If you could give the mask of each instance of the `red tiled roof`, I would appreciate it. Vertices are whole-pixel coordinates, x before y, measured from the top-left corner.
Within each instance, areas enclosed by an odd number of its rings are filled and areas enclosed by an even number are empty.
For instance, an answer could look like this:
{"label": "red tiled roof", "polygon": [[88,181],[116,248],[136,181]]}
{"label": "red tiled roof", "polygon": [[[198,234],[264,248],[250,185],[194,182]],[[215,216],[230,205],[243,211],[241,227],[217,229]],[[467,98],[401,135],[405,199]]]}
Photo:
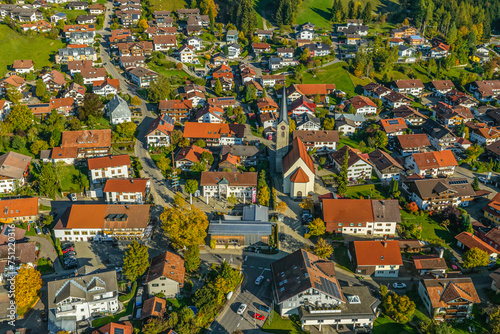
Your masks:
{"label": "red tiled roof", "polygon": [[134,178],[130,179],[120,178],[113,178],[107,180],[103,191],[106,192],[132,193],[141,192],[144,196],[146,190],[149,179],[145,178]]}
{"label": "red tiled roof", "polygon": [[306,147],[300,139],[299,137],[294,137],[292,145],[292,149],[287,153],[283,159],[283,173],[286,173],[294,164],[297,160],[302,159],[314,175],[315,173],[314,164],[312,160],[307,151]]}
{"label": "red tiled roof", "polygon": [[499,254],[500,252],[493,247],[488,244],[472,234],[467,232],[463,232],[455,236],[455,239],[462,243],[465,246],[470,249],[473,248],[478,248],[486,252],[490,255],[494,253],[495,253]]}
{"label": "red tiled roof", "polygon": [[201,156],[203,152],[207,152],[210,153],[210,151],[195,145],[189,145],[191,146],[181,148],[177,154],[176,154],[174,162],[175,161],[186,160],[194,163],[196,162],[200,162]]}
{"label": "red tiled roof", "polygon": [[414,153],[412,156],[416,164],[420,170],[432,168],[459,166],[451,150],[444,150],[442,151],[438,151],[418,153]]}
{"label": "red tiled roof", "polygon": [[184,262],[183,258],[171,252],[166,252],[162,254],[155,257],[151,260],[151,264],[148,270],[146,275],[145,282],[149,282],[163,276],[173,280],[177,282],[182,286],[184,282],[185,271]]}
{"label": "red tiled roof", "polygon": [[290,178],[291,182],[296,183],[307,183],[309,182],[309,178],[302,168],[298,168],[292,175]]}
{"label": "red tiled roof", "polygon": [[354,247],[357,266],[368,266],[391,265],[403,265],[399,244],[398,240],[393,240],[389,241],[354,241]]}
{"label": "red tiled roof", "polygon": [[112,167],[125,166],[123,165],[129,166],[131,165],[130,158],[126,153],[122,155],[91,158],[88,159],[88,166],[89,170],[99,169]]}
{"label": "red tiled roof", "polygon": [[68,147],[76,147],[80,148],[95,147],[111,147],[111,129],[105,129],[103,130],[92,130],[70,131],[63,131],[62,138],[61,147],[67,148]]}
{"label": "red tiled roof", "polygon": [[20,217],[33,216],[37,216],[39,211],[39,197],[34,197],[32,198],[25,198],[5,199],[0,201],[0,219],[4,219]]}
{"label": "red tiled roof", "polygon": [[389,134],[391,133],[400,131],[408,128],[404,119],[402,118],[396,118],[392,119],[381,119],[381,124],[385,132]]}
{"label": "red tiled roof", "polygon": [[34,64],[32,60],[15,60],[12,67],[15,69],[29,69],[33,67],[34,65]]}
{"label": "red tiled roof", "polygon": [[185,110],[188,109],[188,110],[192,109],[192,101],[190,100],[160,100],[159,105],[159,109],[162,110],[181,109]]}

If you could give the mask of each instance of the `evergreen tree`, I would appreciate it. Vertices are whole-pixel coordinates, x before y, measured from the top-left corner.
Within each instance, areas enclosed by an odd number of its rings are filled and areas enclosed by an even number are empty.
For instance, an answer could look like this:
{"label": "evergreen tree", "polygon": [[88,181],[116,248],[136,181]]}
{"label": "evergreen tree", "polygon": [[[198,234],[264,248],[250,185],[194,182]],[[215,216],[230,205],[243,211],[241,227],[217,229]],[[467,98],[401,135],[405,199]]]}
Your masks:
{"label": "evergreen tree", "polygon": [[36,93],[37,97],[41,98],[45,96],[47,92],[45,83],[40,79],[39,78],[36,82]]}
{"label": "evergreen tree", "polygon": [[215,94],[219,96],[222,94],[222,86],[219,78],[217,78],[214,89]]}
{"label": "evergreen tree", "polygon": [[367,2],[365,7],[362,13],[361,18],[362,19],[364,24],[367,25],[370,23],[371,23],[372,15],[372,7],[371,2]]}
{"label": "evergreen tree", "polygon": [[236,15],[236,25],[238,29],[242,31],[248,36],[252,34],[255,29],[256,25],[256,21],[255,12],[253,5],[253,0],[242,0],[239,4],[237,8]]}
{"label": "evergreen tree", "polygon": [[185,266],[186,271],[190,273],[195,272],[199,267],[201,262],[199,257],[200,253],[199,248],[198,246],[189,246],[184,254]]}
{"label": "evergreen tree", "polygon": [[348,4],[348,8],[347,17],[349,19],[353,19],[355,15],[355,2],[352,0],[350,0]]}

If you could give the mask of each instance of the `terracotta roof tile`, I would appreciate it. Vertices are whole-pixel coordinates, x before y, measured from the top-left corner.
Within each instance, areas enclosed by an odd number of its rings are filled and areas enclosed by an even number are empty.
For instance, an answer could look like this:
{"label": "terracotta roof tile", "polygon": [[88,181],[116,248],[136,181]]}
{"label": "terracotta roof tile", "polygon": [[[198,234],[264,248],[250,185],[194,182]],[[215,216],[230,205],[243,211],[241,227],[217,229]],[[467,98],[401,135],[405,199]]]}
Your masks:
{"label": "terracotta roof tile", "polygon": [[5,199],[0,201],[0,220],[12,218],[32,216],[37,216],[39,212],[39,198],[35,197],[31,198],[25,198]]}
{"label": "terracotta roof tile", "polygon": [[420,170],[435,168],[458,166],[458,164],[451,150],[444,150],[442,151],[438,151],[418,153],[414,153],[412,156],[416,164]]}
{"label": "terracotta roof tile", "polygon": [[185,270],[184,263],[184,259],[178,255],[168,251],[155,257],[151,260],[149,269],[146,274],[145,282],[149,282],[163,276],[173,280],[177,282],[182,286],[184,284]]}
{"label": "terracotta roof tile", "polygon": [[473,234],[466,232],[461,232],[461,233],[455,236],[455,239],[462,243],[464,246],[470,249],[473,248],[478,248],[488,253],[488,254],[492,254],[494,253],[499,254],[500,252],[493,247],[488,244],[480,239],[479,237],[473,235]]}
{"label": "terracotta roof tile", "polygon": [[291,182],[296,183],[307,183],[310,181],[309,178],[302,168],[298,168],[292,175],[290,178]]}
{"label": "terracotta roof tile", "polygon": [[287,153],[283,159],[283,171],[284,173],[290,169],[294,164],[297,160],[302,159],[311,171],[315,174],[314,164],[312,160],[307,151],[306,147],[300,139],[299,137],[294,137],[292,145],[292,149]]}
{"label": "terracotta roof tile", "polygon": [[111,156],[92,158],[88,158],[88,166],[89,170],[99,169],[112,167],[125,166],[130,166],[131,164],[129,155],[123,154],[124,155]]}
{"label": "terracotta roof tile", "polygon": [[195,145],[189,145],[191,146],[181,148],[177,153],[175,157],[174,161],[178,161],[185,160],[195,163],[200,162],[202,153],[206,152],[211,153],[209,150],[200,147]]}
{"label": "terracotta roof tile", "polygon": [[399,244],[398,240],[392,240],[390,241],[354,241],[354,247],[357,266],[397,265],[403,265]]}
{"label": "terracotta roof tile", "polygon": [[230,186],[257,186],[257,172],[208,172],[206,171],[201,174],[200,186],[214,186],[224,179],[228,181]]}

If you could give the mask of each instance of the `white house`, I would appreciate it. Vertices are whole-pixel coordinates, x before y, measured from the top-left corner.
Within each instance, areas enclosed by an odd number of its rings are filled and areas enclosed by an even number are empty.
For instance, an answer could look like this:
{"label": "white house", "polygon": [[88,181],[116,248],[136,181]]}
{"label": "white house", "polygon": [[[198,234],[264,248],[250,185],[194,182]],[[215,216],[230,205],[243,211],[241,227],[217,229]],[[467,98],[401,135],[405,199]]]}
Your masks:
{"label": "white house", "polygon": [[184,45],[180,47],[178,51],[179,57],[181,62],[186,63],[193,63],[193,62],[195,55],[193,51],[193,47],[190,45]]}
{"label": "white house", "polygon": [[192,47],[192,49],[197,51],[201,51],[203,45],[202,43],[202,39],[198,37],[194,36],[186,39],[186,44]]}
{"label": "white house", "polygon": [[118,94],[119,90],[119,79],[114,79],[106,78],[105,80],[101,81],[94,81],[93,83],[92,92],[95,94],[100,95],[106,97],[110,95],[114,95]]}
{"label": "white house", "polygon": [[237,198],[242,198],[250,203],[255,202],[256,198],[257,176],[257,172],[210,172],[204,171],[201,175],[200,185],[202,189],[202,197],[227,198],[233,196]]}
{"label": "white house", "polygon": [[127,122],[131,122],[131,112],[126,101],[119,96],[120,95],[116,95],[107,103],[105,108],[110,118],[110,123],[114,125],[123,123]]}
{"label": "white house", "polygon": [[148,148],[166,147],[170,146],[170,136],[171,132],[174,128],[175,121],[165,113],[163,113],[153,121],[150,126],[146,134],[147,144]]}
{"label": "white house", "polygon": [[345,107],[346,111],[350,109],[351,105],[354,109],[356,114],[360,114],[364,115],[371,114],[376,114],[377,112],[377,107],[373,101],[367,97],[359,95],[358,95],[344,102]]}
{"label": "white house", "polygon": [[101,314],[115,314],[120,308],[118,297],[118,288],[117,284],[116,271],[111,270],[105,272],[93,273],[83,276],[79,275],[71,278],[57,280],[48,282],[47,284],[49,320],[49,328],[51,333],[76,328],[77,322],[90,319]]}
{"label": "white house", "polygon": [[331,157],[334,164],[334,169],[339,172],[341,171],[344,160],[344,157],[346,153],[345,151],[348,150],[348,172],[347,174],[348,180],[353,181],[360,179],[370,179],[372,174],[373,165],[369,160],[368,154],[362,154],[359,150],[351,148],[346,145],[337,151],[330,154]]}
{"label": "white house", "polygon": [[26,183],[26,179],[28,174],[30,163],[33,158],[11,151],[0,156],[0,193],[10,193],[14,191],[17,187],[22,186]]}
{"label": "white house", "polygon": [[373,164],[375,172],[379,179],[386,182],[393,180],[399,181],[400,175],[404,170],[403,166],[397,161],[389,154],[383,150],[377,149],[369,154],[369,161]]}
{"label": "white house", "polygon": [[89,174],[93,183],[97,183],[106,181],[107,179],[116,178],[128,178],[130,174],[129,173],[129,169],[131,165],[130,158],[126,153],[122,155],[101,157],[93,158],[89,158],[88,161]]}
{"label": "white house", "polygon": [[444,150],[442,151],[438,151],[415,153],[408,157],[406,159],[405,163],[408,168],[413,169],[414,173],[424,176],[429,176],[434,177],[441,176],[449,176],[454,174],[455,167],[459,165],[458,164],[452,151],[450,150]]}
{"label": "white house", "polygon": [[150,183],[150,179],[142,178],[118,179],[114,178],[112,179],[108,179],[103,190],[104,196],[107,203],[118,204],[125,204],[129,203],[136,204],[145,204],[146,201],[149,195]]}
{"label": "white house", "polygon": [[349,251],[349,256],[356,265],[355,273],[363,275],[372,275],[375,277],[399,277],[399,269],[403,264],[399,243],[397,240],[390,240],[375,241],[367,240],[365,241],[354,241],[353,246]]}
{"label": "white house", "polygon": [[293,133],[293,138],[299,137],[302,142],[306,147],[308,151],[315,149],[318,152],[328,152],[335,151],[337,147],[339,140],[339,136],[336,130],[295,130]]}
{"label": "white house", "polygon": [[233,44],[232,44],[227,47],[228,51],[228,55],[227,55],[229,59],[234,59],[239,57],[241,52],[241,48],[239,44],[235,43]]}

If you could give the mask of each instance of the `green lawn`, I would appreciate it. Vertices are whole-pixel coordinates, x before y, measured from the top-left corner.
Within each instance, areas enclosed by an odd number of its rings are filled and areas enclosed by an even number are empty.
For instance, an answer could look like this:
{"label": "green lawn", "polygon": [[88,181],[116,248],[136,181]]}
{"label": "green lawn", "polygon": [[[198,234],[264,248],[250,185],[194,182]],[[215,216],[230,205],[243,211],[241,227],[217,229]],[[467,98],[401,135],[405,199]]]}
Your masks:
{"label": "green lawn", "polygon": [[268,317],[265,323],[261,329],[265,332],[280,334],[304,334],[308,332],[301,330],[301,326],[298,320],[297,316],[291,316],[291,318],[286,318],[288,317],[281,318],[279,314],[276,310],[272,310],[272,317]]}
{"label": "green lawn", "polygon": [[[435,76],[437,69],[437,67],[432,68],[431,74],[429,77],[427,74],[427,67],[424,67],[419,64],[408,64],[407,66],[411,68],[416,79],[420,79],[423,83],[427,83],[431,81],[436,79]],[[459,67],[455,67],[447,71],[443,71],[443,79],[447,78],[454,81],[458,81],[462,72],[470,72],[464,68]],[[390,80],[409,79],[408,75],[396,70],[393,70],[387,73],[387,75]],[[376,81],[381,81],[384,74],[378,73],[374,76]]]}
{"label": "green lawn", "polygon": [[184,70],[168,69],[162,67],[154,66],[149,66],[150,69],[154,71],[164,75],[167,77],[175,76],[184,77],[189,77],[189,76]]}
{"label": "green lawn", "polygon": [[88,15],[87,11],[85,10],[75,10],[65,9],[61,11],[67,15],[68,19],[72,19],[77,17],[80,15]]}
{"label": "green lawn", "polygon": [[385,315],[382,315],[376,319],[374,323],[373,330],[373,334],[403,334],[407,333],[412,334],[417,332],[407,324],[404,325],[396,322]]}
{"label": "green lawn", "polygon": [[355,95],[355,91],[356,87],[365,85],[371,81],[357,78],[351,75],[347,70],[347,64],[344,62],[340,62],[319,69],[319,70],[315,77],[310,73],[304,73],[303,78],[303,83],[306,84],[332,83],[336,85],[336,89],[337,88],[351,95]]}
{"label": "green lawn", "polygon": [[188,8],[188,3],[184,0],[150,0],[149,3],[150,3],[151,11],[158,10],[168,10],[173,11],[177,9],[186,8]]}
{"label": "green lawn", "polygon": [[355,199],[359,199],[361,196],[365,199],[371,198],[374,199],[384,199],[386,198],[377,188],[374,184],[366,184],[368,185],[349,186],[347,187],[347,191],[346,196]]}
{"label": "green lawn", "polygon": [[421,239],[429,241],[441,241],[444,245],[443,240],[447,245],[447,247],[455,240],[452,233],[449,232],[442,226],[431,216],[419,216],[413,215],[409,213],[404,210],[401,210],[401,217],[403,222],[405,221],[414,222],[421,227]]}
{"label": "green lawn", "polygon": [[74,183],[74,179],[76,175],[77,175],[81,172],[83,176],[85,187],[89,187],[88,171],[84,169],[79,170],[73,165],[68,166],[65,165],[61,166],[56,166],[57,173],[61,187],[61,192],[81,192],[81,189]]}
{"label": "green lawn", "polygon": [[47,66],[54,60],[52,55],[65,45],[59,39],[54,40],[46,38],[42,35],[36,35],[29,37],[14,31],[6,25],[0,25],[0,75],[6,74],[8,66],[11,66],[16,59],[29,59],[33,60],[37,69]]}
{"label": "green lawn", "polygon": [[339,266],[340,267],[347,271],[352,272],[351,267],[351,262],[348,255],[348,250],[346,246],[339,246],[334,248],[334,253],[335,261]]}
{"label": "green lawn", "polygon": [[133,310],[134,306],[134,302],[130,302],[125,305],[126,309],[122,312],[115,315],[116,316],[111,316],[99,318],[93,321],[92,322],[92,327],[96,328],[97,327],[101,327],[109,323],[119,321],[121,318],[131,314]]}

